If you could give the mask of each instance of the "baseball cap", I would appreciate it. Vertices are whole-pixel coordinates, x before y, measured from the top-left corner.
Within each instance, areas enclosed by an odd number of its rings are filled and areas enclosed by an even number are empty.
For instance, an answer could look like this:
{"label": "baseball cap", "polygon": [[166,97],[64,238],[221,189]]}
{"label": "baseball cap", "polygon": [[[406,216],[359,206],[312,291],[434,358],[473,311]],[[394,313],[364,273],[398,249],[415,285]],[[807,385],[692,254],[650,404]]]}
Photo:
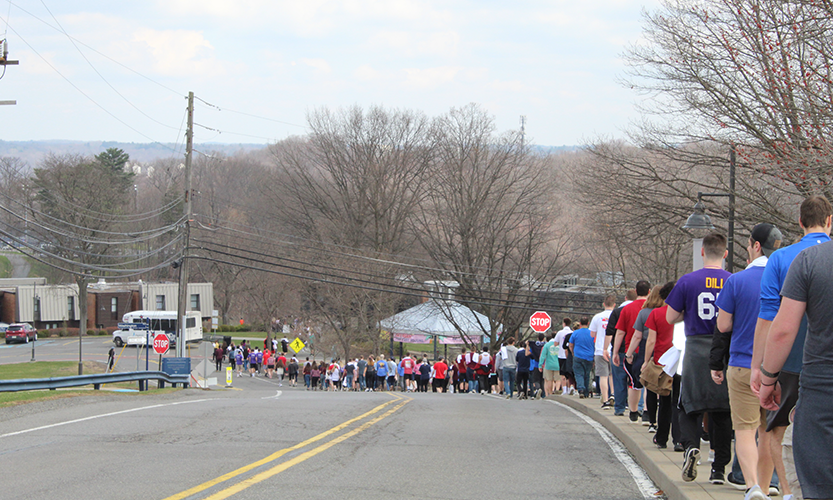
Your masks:
{"label": "baseball cap", "polygon": [[751,239],[760,243],[764,254],[768,257],[776,250],[780,248],[783,237],[779,229],[773,225],[768,223],[762,223],[755,226],[754,227],[751,233]]}

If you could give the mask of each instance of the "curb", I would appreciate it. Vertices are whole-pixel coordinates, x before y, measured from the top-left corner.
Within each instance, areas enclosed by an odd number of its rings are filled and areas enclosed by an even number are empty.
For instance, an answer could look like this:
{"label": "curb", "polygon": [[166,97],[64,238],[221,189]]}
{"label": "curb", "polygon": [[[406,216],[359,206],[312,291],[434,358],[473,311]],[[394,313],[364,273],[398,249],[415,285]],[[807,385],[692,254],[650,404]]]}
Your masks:
{"label": "curb", "polygon": [[676,452],[670,447],[665,450],[657,449],[652,442],[652,434],[648,433],[646,428],[640,424],[631,423],[627,417],[614,417],[612,411],[604,411],[599,408],[599,399],[579,399],[570,396],[552,395],[544,398],[568,406],[593,419],[614,435],[628,450],[637,462],[669,500],[738,500],[744,494],[728,483],[721,485],[713,485],[707,482],[710,468],[707,445],[699,468],[698,479],[692,482],[684,482],[681,477],[682,453]]}

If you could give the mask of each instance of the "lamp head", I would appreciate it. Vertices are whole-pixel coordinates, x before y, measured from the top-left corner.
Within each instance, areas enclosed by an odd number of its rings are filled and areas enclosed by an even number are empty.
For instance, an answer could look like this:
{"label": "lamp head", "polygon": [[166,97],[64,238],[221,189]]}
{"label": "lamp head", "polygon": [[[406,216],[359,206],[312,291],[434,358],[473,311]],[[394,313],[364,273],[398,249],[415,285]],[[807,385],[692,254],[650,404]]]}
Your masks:
{"label": "lamp head", "polygon": [[714,229],[709,216],[705,214],[705,206],[702,201],[698,200],[694,207],[694,213],[691,214],[683,227],[685,229]]}

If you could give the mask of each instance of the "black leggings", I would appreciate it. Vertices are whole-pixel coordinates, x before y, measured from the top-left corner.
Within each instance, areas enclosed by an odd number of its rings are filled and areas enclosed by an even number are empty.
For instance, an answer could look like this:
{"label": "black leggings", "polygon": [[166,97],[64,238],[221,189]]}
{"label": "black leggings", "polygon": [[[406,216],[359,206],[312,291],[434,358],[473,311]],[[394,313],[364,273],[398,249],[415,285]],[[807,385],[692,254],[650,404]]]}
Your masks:
{"label": "black leggings", "polygon": [[529,371],[521,370],[517,372],[516,379],[517,390],[520,394],[529,395]]}

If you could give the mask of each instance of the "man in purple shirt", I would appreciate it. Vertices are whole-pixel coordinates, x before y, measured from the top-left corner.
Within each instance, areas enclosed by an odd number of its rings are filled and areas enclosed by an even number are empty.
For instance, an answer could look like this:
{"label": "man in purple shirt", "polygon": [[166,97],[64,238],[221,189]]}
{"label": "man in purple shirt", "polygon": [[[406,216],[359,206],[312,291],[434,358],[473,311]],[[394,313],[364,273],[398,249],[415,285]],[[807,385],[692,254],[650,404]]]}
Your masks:
{"label": "man in purple shirt", "polygon": [[679,420],[682,444],[686,449],[682,473],[683,481],[693,481],[697,475],[697,465],[700,453],[700,433],[703,413],[708,412],[715,429],[711,436],[715,457],[709,481],[714,484],[723,484],[725,480],[724,471],[731,458],[732,426],[727,386],[712,383],[708,362],[717,315],[716,300],[730,274],[722,268],[722,261],[727,256],[725,236],[713,232],[703,239],[702,253],[705,267],[681,277],[666,300],[667,308],[666,319],[670,325],[684,320],[686,340],[679,403]]}

